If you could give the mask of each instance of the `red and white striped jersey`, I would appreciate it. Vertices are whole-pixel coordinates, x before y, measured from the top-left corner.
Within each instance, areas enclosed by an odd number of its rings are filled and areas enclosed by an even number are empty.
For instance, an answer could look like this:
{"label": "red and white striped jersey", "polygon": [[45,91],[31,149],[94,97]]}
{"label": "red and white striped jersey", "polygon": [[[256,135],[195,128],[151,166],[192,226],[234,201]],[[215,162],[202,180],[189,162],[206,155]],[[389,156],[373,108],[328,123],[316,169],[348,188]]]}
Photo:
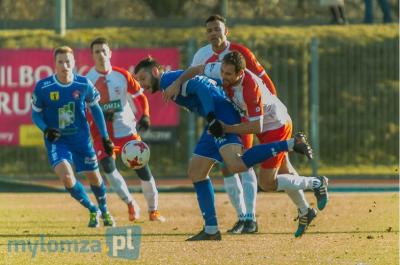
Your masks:
{"label": "red and white striped jersey", "polygon": [[[113,66],[111,71],[104,73],[98,72],[94,67],[88,72],[87,77],[94,85],[100,93],[101,97],[99,103],[104,113],[105,112],[112,112],[114,113],[112,121],[106,121],[109,133],[112,138],[119,138],[134,134],[137,134],[136,127],[136,120],[135,116],[136,108],[133,102],[134,98],[138,100],[142,106],[144,114],[148,115],[149,111],[147,99],[138,83],[127,70]],[[90,123],[91,127],[96,125]]]}
{"label": "red and white striped jersey", "polygon": [[[284,104],[279,100],[277,96],[272,94],[268,89],[262,80],[253,73],[247,69],[245,69],[244,73],[237,85],[229,87],[224,87],[227,94],[234,104],[244,117],[245,117],[250,121],[261,119],[263,123],[262,132],[276,129],[281,127],[290,121],[290,117]],[[221,69],[221,63],[209,63],[205,65],[204,72],[205,75],[217,81],[222,84]]]}
{"label": "red and white striped jersey", "polygon": [[228,53],[232,51],[237,51],[241,53],[244,58],[246,62],[246,68],[248,69],[264,81],[267,87],[272,94],[276,95],[276,89],[272,81],[267,74],[264,69],[258,61],[253,53],[246,47],[242,45],[233,43],[227,41],[227,46],[224,50],[216,52],[212,48],[211,44],[204,46],[197,51],[194,56],[192,62],[191,66],[203,65],[212,62],[221,62],[224,56]]}

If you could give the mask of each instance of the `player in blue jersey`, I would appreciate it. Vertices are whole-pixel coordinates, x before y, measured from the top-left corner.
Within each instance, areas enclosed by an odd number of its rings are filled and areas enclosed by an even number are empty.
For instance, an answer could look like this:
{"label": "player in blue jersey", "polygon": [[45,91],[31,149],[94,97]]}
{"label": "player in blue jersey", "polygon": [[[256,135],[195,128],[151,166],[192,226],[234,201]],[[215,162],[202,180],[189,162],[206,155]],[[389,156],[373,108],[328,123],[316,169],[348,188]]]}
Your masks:
{"label": "player in blue jersey", "polygon": [[[32,118],[37,127],[44,133],[44,139],[49,161],[53,169],[73,198],[82,204],[90,213],[89,227],[98,227],[100,215],[102,218],[105,226],[115,226],[114,220],[108,210],[106,202],[106,188],[99,172],[97,159],[91,142],[89,128],[85,112],[86,103],[90,108],[93,116],[103,138],[103,144],[107,153],[112,154],[114,146],[109,139],[102,111],[98,103],[100,96],[98,92],[87,78],[73,73],[75,62],[72,49],[66,46],[55,48],[54,54],[55,66],[55,74],[39,81],[36,86],[32,95]],[[72,165],[74,165],[77,173],[86,174],[99,207],[92,203],[80,181],[75,178]]]}
{"label": "player in blue jersey", "polygon": [[[204,76],[196,76],[183,84],[179,95],[174,99],[175,103],[207,119],[208,124],[195,147],[194,155],[189,164],[188,174],[193,182],[202,216],[205,222],[204,230],[186,240],[190,241],[205,240],[220,240],[221,236],[218,227],[214,202],[214,193],[212,184],[208,176],[215,162],[224,162],[231,173],[241,172],[284,151],[294,151],[306,155],[308,159],[312,157],[312,151],[303,134],[297,134],[294,139],[278,142],[253,146],[242,154],[243,148],[238,134],[223,133],[222,123],[230,125],[240,123],[241,117],[221,88],[216,88],[216,82]],[[144,89],[149,90],[153,93],[160,90],[164,90],[184,72],[181,70],[168,72],[164,72],[159,63],[150,57],[137,63],[135,70],[136,78]]]}

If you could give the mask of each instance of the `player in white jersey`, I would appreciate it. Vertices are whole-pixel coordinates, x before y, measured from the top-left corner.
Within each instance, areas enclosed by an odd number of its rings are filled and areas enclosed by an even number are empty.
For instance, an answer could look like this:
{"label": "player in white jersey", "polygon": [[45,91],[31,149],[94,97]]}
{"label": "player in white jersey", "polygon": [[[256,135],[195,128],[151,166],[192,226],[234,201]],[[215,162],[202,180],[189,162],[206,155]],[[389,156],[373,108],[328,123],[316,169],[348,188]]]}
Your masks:
{"label": "player in white jersey", "polygon": [[[267,85],[272,94],[276,94],[275,86],[264,69],[258,61],[255,56],[248,48],[243,45],[231,42],[227,39],[228,31],[225,18],[219,15],[212,15],[206,21],[206,34],[209,44],[202,47],[194,54],[191,66],[201,65],[212,62],[220,62],[226,54],[232,51],[237,51],[241,53],[245,59],[247,68],[262,79]],[[231,174],[222,166],[222,170],[224,177],[224,183],[225,189],[238,215],[238,220],[232,228],[227,231],[231,233],[257,233],[258,227],[255,215],[256,209],[257,179],[255,172],[252,168],[245,172],[240,172],[241,180],[239,178],[238,174]],[[244,148],[248,149],[252,146],[253,140],[253,134],[242,134],[241,138]],[[242,117],[243,122],[247,121],[246,117]]]}
{"label": "player in white jersey", "polygon": [[[224,132],[241,134],[252,133],[256,134],[261,143],[269,143],[289,139],[292,133],[292,123],[286,108],[282,102],[268,90],[263,81],[250,71],[245,68],[245,60],[239,52],[235,51],[224,56],[222,63],[211,63],[190,68],[178,78],[176,83],[170,89],[173,91],[179,91],[180,84],[198,74],[204,74],[222,84],[225,91],[236,107],[243,115],[247,117],[248,121],[233,125],[224,125]],[[328,201],[327,184],[328,181],[326,177],[304,177],[299,175],[290,163],[287,153],[280,153],[262,163],[259,176],[259,184],[261,188],[267,191],[286,191],[299,210],[299,225],[295,235],[297,237],[301,236],[305,231],[311,222],[316,216],[316,210],[311,208],[306,200],[303,190],[308,189],[312,189],[317,199],[319,211],[324,209]]]}
{"label": "player in white jersey", "polygon": [[[147,130],[150,125],[149,108],[147,98],[143,92],[139,84],[131,75],[127,70],[110,65],[111,53],[107,40],[104,38],[96,38],[90,45],[92,56],[95,66],[88,72],[87,77],[91,80],[101,95],[100,105],[103,111],[110,136],[114,143],[116,153],[120,153],[121,149],[125,143],[131,140],[141,140],[135,128]],[[99,161],[111,186],[119,196],[128,206],[129,220],[133,221],[139,217],[140,208],[129,192],[128,188],[124,179],[116,167],[114,158],[106,153],[102,147],[98,130],[91,121],[90,126],[96,152]],[[144,167],[136,170],[135,171],[141,181],[142,190],[148,206],[149,218],[152,221],[165,221],[165,219],[160,213],[158,209],[158,192],[155,181],[148,164]],[[144,114],[138,122],[136,122],[133,98],[141,105]]]}

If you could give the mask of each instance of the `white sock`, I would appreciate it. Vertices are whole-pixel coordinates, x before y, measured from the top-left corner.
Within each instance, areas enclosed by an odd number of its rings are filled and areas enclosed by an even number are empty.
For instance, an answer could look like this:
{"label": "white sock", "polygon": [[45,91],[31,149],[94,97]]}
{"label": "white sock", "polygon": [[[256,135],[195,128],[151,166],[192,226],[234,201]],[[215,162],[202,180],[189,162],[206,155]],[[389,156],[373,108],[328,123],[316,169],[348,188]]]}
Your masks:
{"label": "white sock", "polygon": [[255,213],[256,204],[257,188],[257,178],[253,168],[251,168],[244,172],[239,173],[242,178],[242,182],[244,195],[244,199],[246,210],[246,219],[255,221],[256,220]]}
{"label": "white sock", "polygon": [[246,208],[244,200],[242,183],[240,181],[238,174],[234,174],[234,175],[228,177],[224,177],[224,186],[232,205],[233,205],[240,220],[245,220]]}
{"label": "white sock", "polygon": [[155,181],[153,175],[149,181],[145,181],[141,180],[141,185],[143,193],[147,203],[149,212],[152,211],[157,210],[158,208],[158,191],[156,187]]}
{"label": "white sock", "polygon": [[303,190],[285,190],[285,191],[289,197],[300,211],[300,216],[307,214],[309,206],[309,205],[305,197]]}
{"label": "white sock", "polygon": [[110,173],[106,173],[105,175],[111,187],[125,203],[129,203],[129,202],[133,201],[133,199],[129,191],[126,183],[119,171],[116,168],[114,171]]}
{"label": "white sock", "polygon": [[321,181],[317,178],[313,177],[307,177],[295,175],[287,174],[278,174],[277,177],[278,186],[277,191],[288,190],[306,190],[316,188],[320,186],[321,185]]}

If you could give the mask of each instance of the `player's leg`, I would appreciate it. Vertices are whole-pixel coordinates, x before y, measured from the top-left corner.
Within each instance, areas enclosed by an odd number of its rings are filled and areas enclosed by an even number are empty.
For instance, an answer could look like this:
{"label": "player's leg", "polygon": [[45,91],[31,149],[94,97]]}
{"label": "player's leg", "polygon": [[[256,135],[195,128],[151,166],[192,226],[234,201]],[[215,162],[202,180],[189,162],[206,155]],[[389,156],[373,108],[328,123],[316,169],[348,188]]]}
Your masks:
{"label": "player's leg", "polygon": [[166,220],[164,216],[163,217],[158,209],[158,191],[156,185],[155,180],[151,172],[149,165],[148,164],[142,168],[134,170],[139,178],[140,178],[142,190],[146,201],[148,206],[149,218],[150,221],[158,221],[163,222]]}
{"label": "player's leg", "polygon": [[188,171],[188,176],[192,181],[197,195],[197,199],[203,218],[205,224],[203,230],[197,234],[187,239],[187,241],[210,240],[221,240],[221,235],[219,231],[215,207],[214,190],[212,183],[209,177],[209,173],[212,167],[215,162],[215,160],[205,157],[195,155],[191,160],[189,164]]}
{"label": "player's leg", "polygon": [[96,155],[92,145],[89,141],[85,144],[82,143],[74,147],[74,149],[72,153],[72,157],[76,168],[77,173],[81,173],[86,176],[90,184],[91,189],[95,197],[102,215],[104,226],[115,226],[115,222],[113,218],[110,214],[107,206],[106,187],[104,182],[100,174],[98,167],[98,163]]}
{"label": "player's leg", "polygon": [[205,224],[203,230],[197,234],[187,239],[188,241],[209,240],[221,240],[221,235],[219,231],[215,207],[214,196],[214,189],[211,181],[209,178],[209,173],[215,162],[222,162],[222,159],[218,151],[218,148],[214,141],[214,137],[204,131],[197,144],[194,151],[194,155],[189,163],[188,170],[188,176],[192,181],[195,189],[200,210]]}
{"label": "player's leg", "polygon": [[239,234],[241,233],[245,222],[246,216],[246,209],[243,190],[242,184],[239,176],[237,173],[231,174],[226,168],[222,162],[222,166],[221,170],[223,174],[224,186],[226,193],[227,193],[231,203],[235,209],[238,217],[238,219],[231,229],[227,231],[228,233]]}

